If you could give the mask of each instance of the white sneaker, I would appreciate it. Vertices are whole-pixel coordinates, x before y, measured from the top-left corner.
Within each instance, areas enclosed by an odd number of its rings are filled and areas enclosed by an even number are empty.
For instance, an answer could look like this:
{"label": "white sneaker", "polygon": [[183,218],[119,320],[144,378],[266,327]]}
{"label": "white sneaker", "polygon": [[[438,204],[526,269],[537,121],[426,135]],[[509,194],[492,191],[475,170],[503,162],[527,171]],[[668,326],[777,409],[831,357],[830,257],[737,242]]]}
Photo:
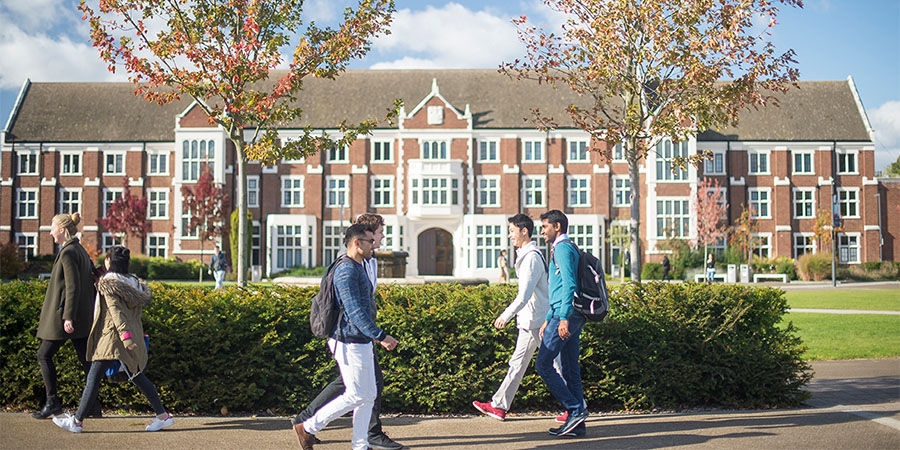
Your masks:
{"label": "white sneaker", "polygon": [[169,415],[165,420],[160,420],[158,417],[154,418],[153,422],[145,428],[148,431],[157,431],[172,426],[174,423],[173,416]]}
{"label": "white sneaker", "polygon": [[67,413],[63,416],[56,416],[52,418],[54,424],[65,430],[75,433],[82,433],[82,425],[75,422],[75,417]]}

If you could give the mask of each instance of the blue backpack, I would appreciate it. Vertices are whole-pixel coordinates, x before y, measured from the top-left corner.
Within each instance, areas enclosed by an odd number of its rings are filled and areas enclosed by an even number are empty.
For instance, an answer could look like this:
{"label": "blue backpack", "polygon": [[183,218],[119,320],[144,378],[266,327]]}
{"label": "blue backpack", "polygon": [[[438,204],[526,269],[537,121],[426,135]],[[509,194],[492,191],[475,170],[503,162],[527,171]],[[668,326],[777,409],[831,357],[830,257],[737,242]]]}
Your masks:
{"label": "blue backpack", "polygon": [[593,255],[583,251],[572,241],[568,240],[575,248],[578,254],[578,260],[576,272],[576,290],[573,305],[574,309],[580,312],[590,321],[603,321],[608,314],[609,308],[608,290],[605,281],[605,275],[600,260]]}

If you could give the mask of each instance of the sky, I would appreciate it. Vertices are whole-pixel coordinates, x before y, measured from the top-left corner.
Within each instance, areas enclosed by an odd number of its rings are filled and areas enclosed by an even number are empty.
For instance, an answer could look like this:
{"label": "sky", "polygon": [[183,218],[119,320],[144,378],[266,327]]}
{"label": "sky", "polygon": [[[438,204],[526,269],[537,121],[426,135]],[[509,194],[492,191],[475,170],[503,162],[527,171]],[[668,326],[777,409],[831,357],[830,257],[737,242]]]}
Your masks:
{"label": "sky", "polygon": [[[843,80],[852,76],[875,133],[876,170],[881,170],[900,157],[900,0],[803,0],[804,8],[782,8],[771,40],[779,51],[793,49],[796,53],[801,80]],[[376,39],[369,54],[351,64],[350,68],[392,69],[493,68],[524,55],[524,47],[519,43],[511,18],[525,15],[537,24],[558,27],[563,19],[538,0],[395,0],[396,8],[390,35]],[[5,125],[24,81],[124,81],[126,75],[110,73],[89,42],[88,27],[81,19],[76,0],[0,0],[0,127]],[[340,19],[342,9],[353,4],[346,0],[306,0],[304,15],[320,24],[334,23]]]}

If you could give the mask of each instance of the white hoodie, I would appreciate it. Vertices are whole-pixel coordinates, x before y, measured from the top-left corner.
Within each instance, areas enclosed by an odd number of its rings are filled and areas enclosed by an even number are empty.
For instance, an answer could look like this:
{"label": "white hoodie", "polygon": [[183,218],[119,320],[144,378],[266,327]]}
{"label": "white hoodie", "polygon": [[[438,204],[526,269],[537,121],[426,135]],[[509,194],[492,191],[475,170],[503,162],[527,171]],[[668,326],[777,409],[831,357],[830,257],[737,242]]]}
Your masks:
{"label": "white hoodie", "polygon": [[517,256],[515,265],[518,282],[518,291],[516,297],[500,316],[504,321],[509,322],[515,314],[518,327],[522,329],[539,329],[543,324],[549,309],[549,293],[547,268],[536,244],[532,241],[515,251]]}

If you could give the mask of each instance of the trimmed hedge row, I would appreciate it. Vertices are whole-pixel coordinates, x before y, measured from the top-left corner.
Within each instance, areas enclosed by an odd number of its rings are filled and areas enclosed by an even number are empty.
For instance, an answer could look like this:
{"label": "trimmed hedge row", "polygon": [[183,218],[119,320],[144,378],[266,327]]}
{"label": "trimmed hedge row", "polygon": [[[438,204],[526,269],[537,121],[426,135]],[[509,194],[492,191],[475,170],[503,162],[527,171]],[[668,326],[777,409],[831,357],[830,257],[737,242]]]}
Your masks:
{"label": "trimmed hedge row", "polygon": [[[725,285],[646,283],[621,285],[612,294],[612,315],[603,323],[588,323],[581,337],[582,370],[586,399],[592,408],[617,409],[677,408],[698,406],[765,407],[797,405],[807,397],[800,389],[811,377],[809,366],[799,358],[803,348],[792,327],[778,327],[787,307],[781,290]],[[153,283],[154,301],[144,313],[144,325],[151,338],[148,372],[168,409],[181,413],[218,413],[223,406],[232,411],[294,412],[305,404],[337,373],[322,340],[313,338],[308,327],[309,303],[317,288],[276,286],[272,288],[189,289]],[[497,331],[490,324],[515,294],[515,285],[471,286],[433,284],[421,286],[382,285],[378,288],[380,324],[402,343],[394,352],[378,350],[385,373],[385,410],[418,413],[470,412],[472,399],[488,399],[503,378],[517,335],[512,326]],[[43,385],[35,356],[39,341],[34,337],[46,283],[18,281],[0,285],[0,405],[13,408],[38,407],[43,398]],[[555,410],[559,408],[532,367],[522,381],[514,409]],[[69,344],[58,355],[61,399],[69,406],[77,404],[84,383]],[[147,409],[146,402],[133,386],[102,383],[101,398],[108,407]]]}

